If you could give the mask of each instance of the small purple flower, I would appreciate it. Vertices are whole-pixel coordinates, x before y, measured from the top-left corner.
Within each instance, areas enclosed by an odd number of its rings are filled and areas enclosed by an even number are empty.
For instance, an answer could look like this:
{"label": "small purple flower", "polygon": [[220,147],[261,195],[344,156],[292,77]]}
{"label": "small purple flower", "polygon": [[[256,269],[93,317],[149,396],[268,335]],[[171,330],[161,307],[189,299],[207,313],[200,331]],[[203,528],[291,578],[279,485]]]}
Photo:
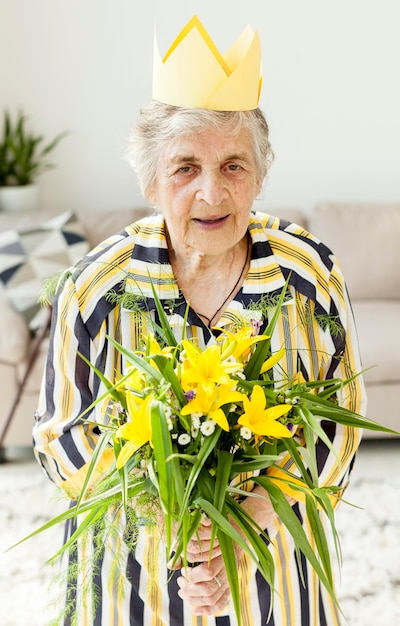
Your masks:
{"label": "small purple flower", "polygon": [[261,326],[262,326],[262,320],[251,319],[252,331],[252,336],[256,336],[259,334]]}
{"label": "small purple flower", "polygon": [[184,394],[187,401],[188,402],[189,402],[195,398],[196,394],[197,393],[193,390],[188,390],[190,391],[185,392],[185,394]]}

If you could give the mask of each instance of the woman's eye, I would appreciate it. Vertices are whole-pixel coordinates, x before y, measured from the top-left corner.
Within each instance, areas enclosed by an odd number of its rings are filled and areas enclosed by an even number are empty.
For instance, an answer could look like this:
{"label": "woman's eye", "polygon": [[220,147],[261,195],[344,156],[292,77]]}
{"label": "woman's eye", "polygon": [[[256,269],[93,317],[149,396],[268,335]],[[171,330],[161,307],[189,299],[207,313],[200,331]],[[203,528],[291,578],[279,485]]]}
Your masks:
{"label": "woman's eye", "polygon": [[179,174],[187,174],[192,172],[194,168],[190,165],[187,165],[179,167],[176,173]]}
{"label": "woman's eye", "polygon": [[230,163],[229,165],[228,163],[227,169],[230,171],[240,171],[241,169],[240,165],[239,165],[236,163]]}

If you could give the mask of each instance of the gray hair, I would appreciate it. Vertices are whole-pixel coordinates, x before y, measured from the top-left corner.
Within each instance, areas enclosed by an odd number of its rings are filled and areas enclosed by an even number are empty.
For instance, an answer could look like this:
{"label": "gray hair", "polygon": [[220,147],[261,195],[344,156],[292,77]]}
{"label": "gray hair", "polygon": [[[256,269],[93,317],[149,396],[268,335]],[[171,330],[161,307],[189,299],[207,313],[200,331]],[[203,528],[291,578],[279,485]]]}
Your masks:
{"label": "gray hair", "polygon": [[220,130],[224,130],[232,136],[239,133],[243,128],[247,128],[250,133],[259,180],[264,182],[273,159],[273,153],[269,139],[269,129],[264,114],[259,108],[248,111],[213,111],[205,109],[185,109],[152,100],[140,109],[139,116],[128,137],[125,158],[135,170],[140,188],[147,201],[155,182],[159,157],[164,146],[170,141],[189,134],[198,133],[214,128]]}

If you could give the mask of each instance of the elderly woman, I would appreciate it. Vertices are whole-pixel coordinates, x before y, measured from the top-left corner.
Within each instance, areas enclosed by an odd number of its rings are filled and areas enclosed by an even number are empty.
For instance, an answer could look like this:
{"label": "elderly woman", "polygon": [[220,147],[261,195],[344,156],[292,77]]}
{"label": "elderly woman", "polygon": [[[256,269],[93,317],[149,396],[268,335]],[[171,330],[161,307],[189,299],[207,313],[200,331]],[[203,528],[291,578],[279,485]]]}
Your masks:
{"label": "elderly woman", "polygon": [[[37,457],[51,478],[70,492],[81,483],[99,433],[95,423],[105,420],[99,404],[93,409],[90,424],[75,419],[105,391],[77,350],[112,380],[121,368],[120,355],[106,339],[106,334],[133,348],[142,322],[140,311],[126,311],[121,300],[110,302],[107,293],[129,291],[140,293],[154,310],[148,276],[149,272],[167,313],[174,313],[174,323],[183,325],[188,305],[187,332],[204,346],[211,339],[214,327],[231,311],[240,311],[263,298],[280,293],[288,277],[291,303],[285,304],[272,338],[272,349],[287,348],[284,367],[289,374],[300,370],[306,379],[347,377],[361,369],[349,300],[338,263],[328,248],[301,227],[251,209],[273,160],[266,121],[261,110],[225,112],[177,107],[153,101],[143,108],[129,139],[129,157],[135,168],[145,197],[157,210],[156,214],[133,224],[95,248],[71,273],[54,302],[50,346],[34,437]],[[188,547],[188,559],[197,565],[169,578],[164,546],[153,547],[154,537],[143,528],[134,553],[119,547],[126,572],[125,588],[110,584],[111,557],[119,541],[107,546],[89,585],[84,562],[90,547],[82,545],[74,556],[80,566],[76,581],[71,578],[64,624],[71,624],[69,613],[77,611],[77,624],[148,626],[152,624],[171,626],[224,626],[238,624],[229,600],[229,586],[217,542],[209,559],[210,523],[205,519],[200,531],[201,546],[193,540]],[[242,504],[273,539],[272,551],[275,562],[275,598],[249,558],[237,548],[243,626],[300,626],[336,626],[341,623],[339,613],[306,561],[296,559],[293,539],[277,517],[269,500],[246,498]],[[322,441],[316,441],[320,483],[345,486],[360,439],[357,430],[331,423],[323,425],[338,454],[334,456]],[[362,411],[364,401],[362,379],[356,377],[346,401],[351,410]],[[156,550],[158,562],[158,580],[149,593],[149,569]],[[295,512],[309,532],[304,505],[289,497]],[[336,317],[336,333],[318,322],[318,315],[329,314]],[[99,591],[97,601],[90,604],[91,585]]]}

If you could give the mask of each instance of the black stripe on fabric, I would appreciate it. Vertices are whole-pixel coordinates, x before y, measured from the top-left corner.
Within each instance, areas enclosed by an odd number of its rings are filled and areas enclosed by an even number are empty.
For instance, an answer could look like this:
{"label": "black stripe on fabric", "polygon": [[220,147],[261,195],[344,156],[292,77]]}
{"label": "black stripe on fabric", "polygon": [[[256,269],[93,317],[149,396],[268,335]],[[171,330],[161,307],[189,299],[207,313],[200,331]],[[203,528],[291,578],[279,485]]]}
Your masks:
{"label": "black stripe on fabric", "polygon": [[131,584],[130,607],[130,617],[129,624],[125,626],[144,626],[143,622],[144,610],[144,602],[140,597],[138,592],[140,583],[140,573],[141,567],[134,557],[134,553],[130,552],[128,556],[127,565],[127,577]]}
{"label": "black stripe on fabric", "polygon": [[322,262],[330,272],[333,266],[332,255],[333,255],[332,250],[323,243],[314,240],[308,237],[303,236],[295,233],[291,233],[294,238],[300,240],[304,244],[314,249],[318,254]]}
{"label": "black stripe on fabric", "polygon": [[177,583],[177,579],[181,572],[174,572],[172,576],[168,581],[169,610],[169,626],[180,626],[184,623],[183,602],[178,595],[179,587]]}
{"label": "black stripe on fabric", "polygon": [[[106,300],[105,295],[99,299],[94,310],[86,322],[86,327],[90,337],[94,340],[98,333],[104,320],[115,307],[116,305]],[[123,290],[120,282],[115,285],[108,290],[114,289],[117,293],[121,293]]]}
{"label": "black stripe on fabric", "polygon": [[221,617],[216,617],[215,622],[216,626],[230,626],[231,622],[230,623],[230,618],[226,616],[219,616]]}
{"label": "black stripe on fabric", "polygon": [[85,460],[82,456],[77,448],[70,431],[71,424],[69,423],[65,427],[66,431],[59,437],[59,441],[65,453],[66,458],[73,464],[73,466],[79,469],[81,467],[85,464]]}
{"label": "black stripe on fabric", "polygon": [[318,588],[319,594],[319,599],[318,597],[319,603],[319,626],[328,626],[327,620],[326,617],[325,610],[323,602],[323,598],[321,592],[321,587],[319,584]]}
{"label": "black stripe on fabric", "polygon": [[270,614],[272,598],[271,597],[271,591],[270,587],[265,580],[258,570],[257,570],[255,575],[257,587],[259,607],[261,615],[261,625],[268,624],[268,626],[275,626],[275,622],[273,612],[268,622],[269,612]]}
{"label": "black stripe on fabric", "polygon": [[[299,592],[300,596],[301,616],[301,626],[310,626],[310,615],[309,596],[308,585],[307,566],[307,562],[303,554],[304,553],[300,553],[299,559],[296,559],[296,563],[297,571]],[[303,575],[303,580],[302,578],[301,571]],[[300,571],[299,566],[301,569]]]}
{"label": "black stripe on fabric", "polygon": [[[282,272],[286,282],[289,278],[289,285],[293,287],[296,291],[300,293],[314,302],[318,301],[317,300],[317,294],[315,286],[299,274],[293,270],[285,267],[281,267]],[[328,312],[321,307],[324,313]]]}
{"label": "black stripe on fabric", "polygon": [[145,262],[160,264],[170,264],[168,249],[160,247],[148,247],[140,245],[140,243],[136,242],[132,254],[132,260],[139,260]]}
{"label": "black stripe on fabric", "polygon": [[104,626],[102,619],[102,604],[103,592],[102,585],[101,568],[95,568],[93,578],[93,593],[97,596],[95,605],[94,610],[95,610],[95,614],[93,622],[93,626]]}
{"label": "black stripe on fabric", "polygon": [[52,318],[50,330],[49,344],[45,369],[45,377],[46,383],[45,387],[46,407],[46,414],[52,416],[55,414],[54,391],[55,370],[54,369],[54,338],[56,323],[57,318],[58,320],[58,299],[56,299],[53,304],[52,311]]}
{"label": "black stripe on fabric", "polygon": [[252,259],[263,259],[263,258],[267,259],[274,256],[269,241],[257,241],[256,242],[252,241]]}
{"label": "black stripe on fabric", "polygon": [[[317,466],[318,476],[322,473],[323,469],[328,458],[331,453],[329,449],[324,442],[318,438],[316,446],[317,462]],[[333,442],[335,436],[336,430],[336,425],[333,421],[322,420],[320,425],[331,442]]]}
{"label": "black stripe on fabric", "polygon": [[80,315],[78,315],[75,320],[74,333],[78,342],[78,350],[80,354],[76,354],[75,359],[75,386],[79,389],[81,402],[80,410],[78,414],[79,416],[93,401],[93,396],[89,386],[89,380],[91,369],[85,362],[80,355],[81,354],[90,359],[90,338]]}

